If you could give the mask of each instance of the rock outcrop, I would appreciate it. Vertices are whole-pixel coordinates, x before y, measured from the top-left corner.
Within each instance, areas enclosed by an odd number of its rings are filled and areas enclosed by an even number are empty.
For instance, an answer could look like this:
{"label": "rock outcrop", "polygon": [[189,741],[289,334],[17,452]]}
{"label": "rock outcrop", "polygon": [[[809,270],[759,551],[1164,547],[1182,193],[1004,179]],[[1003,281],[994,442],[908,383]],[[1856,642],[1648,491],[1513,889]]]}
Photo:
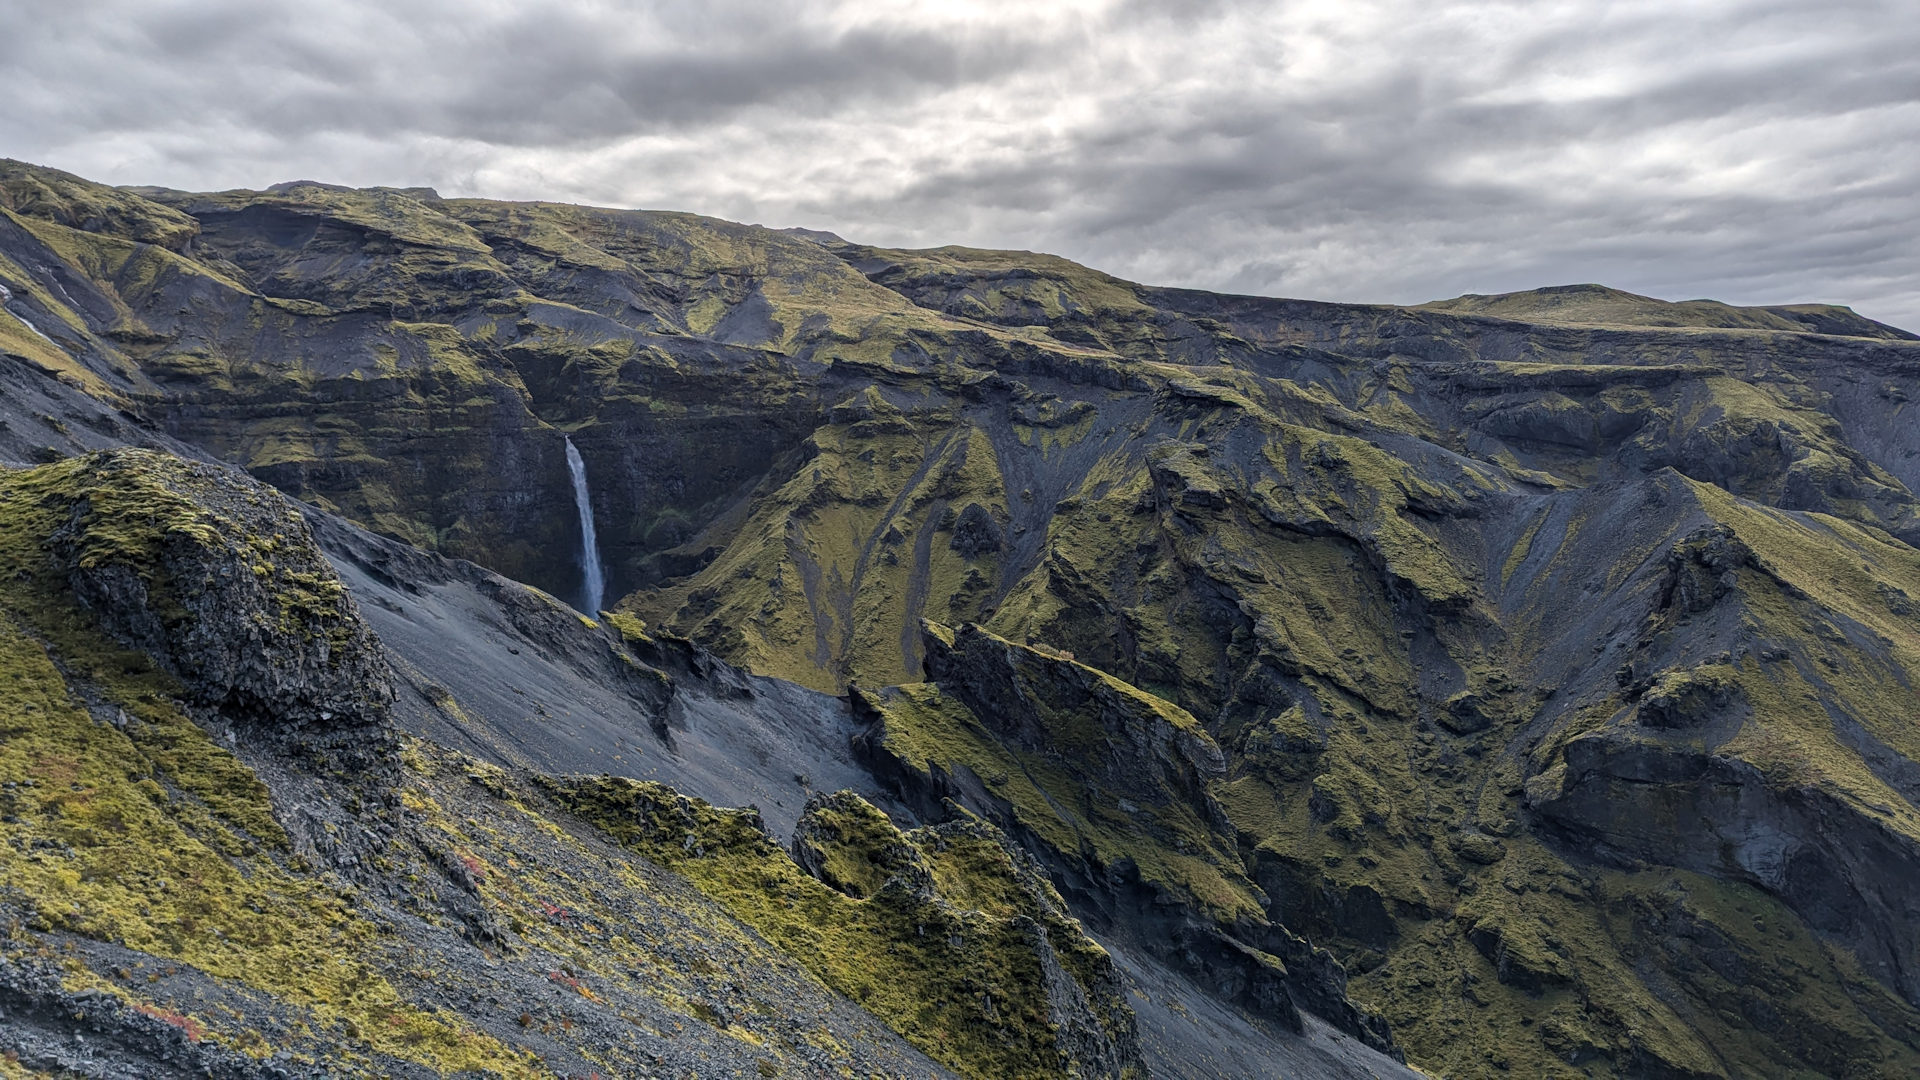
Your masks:
{"label": "rock outcrop", "polygon": [[[0,675],[0,1044],[8,1069],[27,1074],[285,1079],[344,1075],[532,1077],[592,1073],[990,1076],[994,1070],[949,1071],[751,931],[719,883],[665,868],[695,851],[702,822],[753,815],[690,815],[671,852],[650,860],[622,851],[551,797],[558,783],[397,734],[396,664],[365,624],[295,506],[281,494],[224,468],[142,451],[116,451],[0,474]],[[422,589],[461,572],[420,560],[373,560]],[[500,625],[530,643],[555,629],[517,604],[501,604]],[[794,868],[777,847],[749,845],[736,869],[756,876]],[[910,944],[911,923],[878,922],[872,952]],[[1034,935],[1017,926],[1007,938],[1039,969]],[[1065,1027],[1084,1014],[1063,996],[1052,1016]],[[458,719],[461,705],[444,691],[425,704]],[[954,1056],[917,1029],[912,1036],[943,1057]]]}
{"label": "rock outcrop", "polygon": [[850,995],[965,1076],[1035,1075],[1122,1079],[1142,1071],[1132,1012],[1110,958],[1075,923],[1044,878],[986,823],[971,819],[903,833],[880,811],[851,791],[815,798],[800,821],[791,862],[752,812],[721,810],[655,785],[604,778],[563,782],[554,788],[566,806],[600,825],[621,844],[680,871],[829,985]]}
{"label": "rock outcrop", "polygon": [[227,713],[248,727],[279,731],[386,725],[393,692],[387,661],[347,591],[315,544],[298,506],[280,493],[215,465],[196,463],[149,451],[123,450],[73,460],[21,481],[19,497],[37,499],[39,511],[60,520],[48,541],[51,565],[107,632],[129,648],[147,654],[180,680],[194,701]]}

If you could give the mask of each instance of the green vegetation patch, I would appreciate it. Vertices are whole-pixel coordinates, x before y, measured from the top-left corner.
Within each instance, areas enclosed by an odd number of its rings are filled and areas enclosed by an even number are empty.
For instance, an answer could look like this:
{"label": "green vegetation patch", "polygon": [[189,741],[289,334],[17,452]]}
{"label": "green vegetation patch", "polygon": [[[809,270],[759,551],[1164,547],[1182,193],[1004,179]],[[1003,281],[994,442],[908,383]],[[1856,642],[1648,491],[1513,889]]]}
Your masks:
{"label": "green vegetation patch", "polygon": [[178,251],[200,230],[194,218],[125,190],[94,183],[64,172],[9,159],[0,159],[0,206],[22,215],[74,228],[83,228]]}
{"label": "green vegetation patch", "polygon": [[[817,846],[846,846],[826,857],[845,893],[809,875],[764,831],[756,811],[719,809],[660,785],[607,776],[555,782],[554,793],[568,808],[600,827],[624,847],[678,872],[837,991],[863,1005],[931,1056],[973,1078],[1064,1076],[1033,923],[1016,906],[1004,881],[1011,876],[1010,856],[999,860],[965,840],[927,849],[843,794],[814,831]],[[858,867],[886,845],[906,848],[892,856],[903,872],[884,875]],[[930,883],[940,879],[957,888],[966,899],[989,903],[1003,913],[968,908],[943,896]],[[1066,924],[1056,924],[1047,935],[1071,938]],[[1069,953],[1098,947],[1071,939]]]}

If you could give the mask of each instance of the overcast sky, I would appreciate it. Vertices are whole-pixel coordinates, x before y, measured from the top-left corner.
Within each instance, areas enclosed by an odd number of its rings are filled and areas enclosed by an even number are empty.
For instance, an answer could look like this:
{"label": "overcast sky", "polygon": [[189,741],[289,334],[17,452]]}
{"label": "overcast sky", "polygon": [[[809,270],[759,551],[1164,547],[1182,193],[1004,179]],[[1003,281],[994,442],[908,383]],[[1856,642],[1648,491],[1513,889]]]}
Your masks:
{"label": "overcast sky", "polygon": [[1592,280],[1675,300],[1703,296],[1743,303],[1833,301],[1920,330],[1920,26],[1915,0],[1207,0],[674,2],[553,4],[475,0],[267,3],[256,0],[0,0],[0,152],[110,182],[212,189],[307,178],[354,184],[428,185],[452,193],[690,210],[744,221],[825,228],[862,242],[920,246],[954,243],[1051,251],[1142,282],[1326,299],[1406,302]]}

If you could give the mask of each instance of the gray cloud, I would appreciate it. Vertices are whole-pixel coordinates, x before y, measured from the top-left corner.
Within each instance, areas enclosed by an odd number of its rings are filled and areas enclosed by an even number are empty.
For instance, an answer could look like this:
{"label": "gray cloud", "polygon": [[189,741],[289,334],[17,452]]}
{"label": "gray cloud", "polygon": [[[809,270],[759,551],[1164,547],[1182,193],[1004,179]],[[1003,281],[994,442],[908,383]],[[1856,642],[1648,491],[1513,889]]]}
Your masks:
{"label": "gray cloud", "polygon": [[494,3],[53,3],[0,0],[1,151],[113,182],[199,187],[258,186],[298,176],[358,183],[431,183],[453,193],[669,207],[776,224],[808,224],[877,243],[1006,246],[1053,251],[1141,281],[1333,299],[1409,301],[1591,279],[1670,298],[1845,302],[1874,317],[1920,328],[1920,24],[1895,0],[1704,0],[1683,6],[1639,0],[1289,0],[1089,0],[1053,5],[836,0],[777,5],[744,2],[537,5]]}
{"label": "gray cloud", "polygon": [[714,122],[751,105],[781,107],[801,116],[862,107],[887,97],[986,79],[1032,61],[1030,43],[1012,26],[967,27],[939,32],[909,24],[877,22],[830,26],[744,4],[657,5],[639,14],[607,6],[503,9],[433,1],[405,5],[319,4],[294,9],[244,4],[107,4],[85,7],[79,16],[53,13],[8,22],[25,30],[0,47],[0,56],[16,80],[36,80],[42,88],[43,126],[70,125],[135,135],[188,123],[217,121],[290,142],[321,132],[359,134],[378,141],[430,136],[471,140],[504,149],[569,148]]}

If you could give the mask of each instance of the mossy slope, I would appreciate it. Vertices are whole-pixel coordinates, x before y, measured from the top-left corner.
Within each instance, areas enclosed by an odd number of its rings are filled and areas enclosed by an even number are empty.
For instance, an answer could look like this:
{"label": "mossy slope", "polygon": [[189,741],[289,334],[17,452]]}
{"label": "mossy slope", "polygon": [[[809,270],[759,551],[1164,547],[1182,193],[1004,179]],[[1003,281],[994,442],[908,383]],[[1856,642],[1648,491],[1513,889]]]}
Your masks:
{"label": "mossy slope", "polygon": [[[674,872],[703,832],[664,837],[653,861],[619,850],[534,781],[414,740],[398,741],[387,722],[386,662],[289,500],[224,470],[145,452],[121,451],[0,475],[0,680],[8,688],[0,717],[0,903],[5,909],[0,984],[11,1018],[0,1040],[10,1066],[57,1071],[109,1060],[137,1075],[254,1075],[273,1066],[295,1075],[628,1075],[650,1070],[718,1075],[943,1076],[947,1073],[795,961],[814,937],[773,942]],[[1109,966],[1046,887],[983,827],[917,835],[943,887],[969,907],[919,896],[858,936],[876,960],[922,940],[917,929],[935,923],[981,938],[982,982],[955,982],[944,1027],[888,1017],[929,1050],[1008,1064],[971,1075],[1125,1075],[1132,1029]],[[837,898],[776,848],[736,850],[729,872]],[[231,637],[252,650],[240,673],[207,671]],[[998,1006],[1001,1024],[964,1021]],[[997,1006],[972,995],[1009,987]],[[117,568],[113,589],[86,584]],[[1084,985],[1066,1004],[1047,995]],[[1070,1044],[1071,1022],[1092,1024]]]}
{"label": "mossy slope", "polygon": [[969,623],[958,630],[927,624],[927,672],[934,682],[853,693],[856,707],[871,722],[858,750],[901,797],[931,813],[939,803],[952,813],[955,802],[995,819],[1034,849],[1084,910],[1097,913],[1103,930],[1130,938],[1209,982],[1223,996],[1264,1019],[1300,1031],[1302,1005],[1378,1050],[1393,1049],[1384,1027],[1346,1000],[1344,972],[1328,957],[1267,918],[1268,897],[1243,873],[1233,828],[1208,789],[1224,776],[1224,758],[1191,714],[1053,650],[1017,646]]}

